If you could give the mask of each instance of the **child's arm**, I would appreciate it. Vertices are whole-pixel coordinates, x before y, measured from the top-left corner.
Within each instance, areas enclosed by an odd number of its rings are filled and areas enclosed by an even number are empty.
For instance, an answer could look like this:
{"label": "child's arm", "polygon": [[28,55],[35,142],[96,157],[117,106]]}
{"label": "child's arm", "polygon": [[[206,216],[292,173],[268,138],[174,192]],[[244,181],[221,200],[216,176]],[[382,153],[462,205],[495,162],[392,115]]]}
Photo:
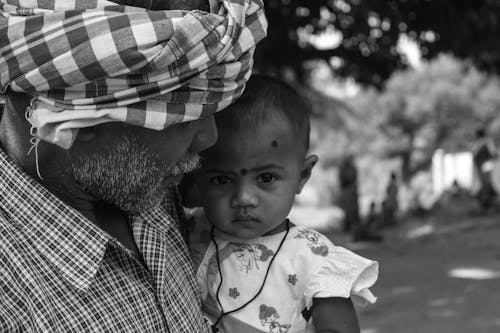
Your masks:
{"label": "child's arm", "polygon": [[313,298],[313,304],[311,308],[311,313],[316,333],[359,333],[360,331],[357,315],[352,302],[350,298],[334,297],[329,298]]}

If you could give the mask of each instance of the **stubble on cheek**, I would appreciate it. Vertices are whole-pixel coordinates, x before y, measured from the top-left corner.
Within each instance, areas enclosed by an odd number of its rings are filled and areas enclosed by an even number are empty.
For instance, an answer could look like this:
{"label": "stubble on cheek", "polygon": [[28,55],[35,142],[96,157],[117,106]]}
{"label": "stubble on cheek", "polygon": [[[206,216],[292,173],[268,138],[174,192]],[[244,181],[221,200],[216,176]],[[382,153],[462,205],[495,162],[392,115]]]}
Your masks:
{"label": "stubble on cheek", "polygon": [[119,138],[106,146],[80,153],[74,160],[71,168],[75,179],[83,188],[97,199],[116,206],[124,211],[140,213],[159,205],[163,199],[167,189],[164,180],[167,167],[163,166],[159,157],[147,150],[144,146],[139,144],[134,136]]}
{"label": "stubble on cheek", "polygon": [[166,167],[165,172],[166,176],[180,176],[186,173],[191,172],[199,168],[201,164],[200,161],[201,159],[199,155],[195,153],[190,153],[188,157],[170,166]]}

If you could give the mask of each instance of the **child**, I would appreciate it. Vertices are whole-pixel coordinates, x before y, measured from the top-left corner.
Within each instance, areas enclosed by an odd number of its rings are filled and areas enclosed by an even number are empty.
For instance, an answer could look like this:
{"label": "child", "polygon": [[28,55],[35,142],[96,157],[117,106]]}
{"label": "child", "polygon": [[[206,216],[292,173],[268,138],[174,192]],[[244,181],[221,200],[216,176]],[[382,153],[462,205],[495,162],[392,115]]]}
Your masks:
{"label": "child", "polygon": [[255,332],[360,332],[354,308],[350,298],[352,294],[374,303],[375,298],[368,289],[377,279],[378,264],[332,244],[326,237],[311,229],[295,225],[287,219],[296,194],[300,193],[318,159],[316,155],[306,156],[309,143],[309,123],[306,105],[292,88],[276,80],[256,75],[248,81],[244,94],[227,112],[223,111],[216,115],[219,138],[216,145],[202,153],[202,165],[195,175],[196,185],[205,213],[195,215],[196,223],[190,239],[194,264],[197,270],[197,279],[201,287],[203,308],[215,332],[242,333]]}

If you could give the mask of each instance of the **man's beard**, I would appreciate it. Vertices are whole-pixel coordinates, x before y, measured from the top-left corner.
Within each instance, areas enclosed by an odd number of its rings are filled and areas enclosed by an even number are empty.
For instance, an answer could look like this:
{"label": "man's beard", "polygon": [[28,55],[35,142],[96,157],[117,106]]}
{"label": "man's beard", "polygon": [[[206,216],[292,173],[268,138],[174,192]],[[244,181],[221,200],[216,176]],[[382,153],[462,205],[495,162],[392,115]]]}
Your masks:
{"label": "man's beard", "polygon": [[98,200],[117,206],[121,210],[128,212],[141,213],[157,206],[163,201],[169,185],[166,181],[167,176],[178,176],[195,169],[199,166],[199,158],[198,154],[192,154],[188,158],[169,166],[165,165],[158,155],[148,150],[145,146],[140,144],[134,135],[127,137],[122,137],[104,147],[95,148],[91,151],[83,152],[73,160],[71,169],[75,179],[83,188]]}

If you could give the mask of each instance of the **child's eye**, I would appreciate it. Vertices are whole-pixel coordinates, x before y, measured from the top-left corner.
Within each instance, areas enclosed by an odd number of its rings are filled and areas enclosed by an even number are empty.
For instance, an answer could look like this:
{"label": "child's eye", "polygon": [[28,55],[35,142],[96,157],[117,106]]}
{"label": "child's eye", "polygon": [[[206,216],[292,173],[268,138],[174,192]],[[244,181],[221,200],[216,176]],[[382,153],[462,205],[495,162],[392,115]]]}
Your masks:
{"label": "child's eye", "polygon": [[266,183],[266,184],[271,183],[277,179],[278,178],[274,175],[269,173],[263,173],[265,174],[261,174],[260,177],[259,176],[261,182]]}
{"label": "child's eye", "polygon": [[218,176],[215,176],[210,179],[210,182],[214,184],[221,185],[231,184],[232,182],[232,180],[227,176],[222,175]]}

